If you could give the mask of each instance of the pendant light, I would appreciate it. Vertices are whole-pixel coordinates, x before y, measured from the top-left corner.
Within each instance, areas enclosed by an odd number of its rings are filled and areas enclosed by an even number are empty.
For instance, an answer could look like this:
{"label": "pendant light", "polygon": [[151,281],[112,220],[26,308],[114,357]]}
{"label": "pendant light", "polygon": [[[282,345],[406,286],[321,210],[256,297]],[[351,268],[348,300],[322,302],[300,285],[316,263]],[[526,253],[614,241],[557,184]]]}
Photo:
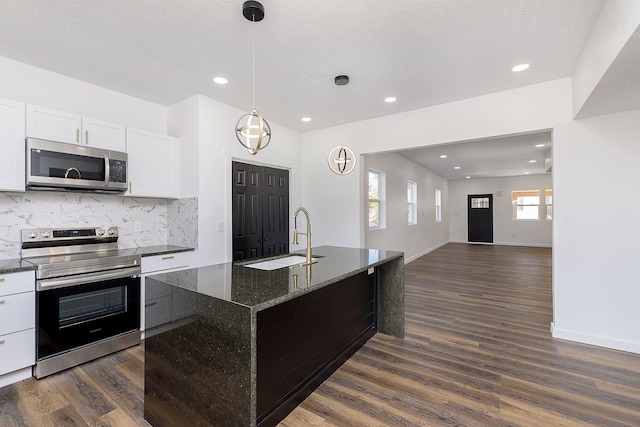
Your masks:
{"label": "pendant light", "polygon": [[[354,152],[347,146],[342,145],[334,147],[330,152],[327,159],[328,165],[332,172],[339,175],[346,175],[353,171],[356,164],[356,160]],[[334,82],[337,86],[346,86],[349,82],[349,77],[346,75],[340,75],[335,77]],[[343,121],[343,100],[341,95],[341,125]]]}
{"label": "pendant light", "polygon": [[[252,100],[253,106],[249,113],[242,116],[236,124],[235,130],[236,136],[241,145],[245,147],[251,155],[255,155],[269,144],[271,137],[271,130],[269,125],[260,112],[255,106],[255,33],[252,31]],[[264,7],[259,1],[246,1],[243,5],[243,16],[253,23],[261,21],[264,17]]]}

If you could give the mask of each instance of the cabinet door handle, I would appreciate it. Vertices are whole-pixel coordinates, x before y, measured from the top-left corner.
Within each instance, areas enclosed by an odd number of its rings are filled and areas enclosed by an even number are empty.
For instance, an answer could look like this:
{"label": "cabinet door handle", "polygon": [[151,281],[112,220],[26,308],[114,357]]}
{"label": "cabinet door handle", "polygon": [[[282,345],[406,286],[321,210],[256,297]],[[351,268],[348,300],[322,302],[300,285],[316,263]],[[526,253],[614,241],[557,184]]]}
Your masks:
{"label": "cabinet door handle", "polygon": [[80,129],[76,129],[76,142],[79,143],[80,143]]}
{"label": "cabinet door handle", "polygon": [[165,256],[167,257],[163,257],[160,259],[165,260],[169,260],[174,259],[174,256]]}
{"label": "cabinet door handle", "polygon": [[129,187],[129,192],[132,193],[132,183],[130,180]]}
{"label": "cabinet door handle", "polygon": [[157,304],[158,303],[157,301],[153,301],[153,302],[146,303],[145,306],[145,307],[149,307]]}
{"label": "cabinet door handle", "polygon": [[89,144],[88,131],[89,130],[85,130],[85,144],[87,145]]}

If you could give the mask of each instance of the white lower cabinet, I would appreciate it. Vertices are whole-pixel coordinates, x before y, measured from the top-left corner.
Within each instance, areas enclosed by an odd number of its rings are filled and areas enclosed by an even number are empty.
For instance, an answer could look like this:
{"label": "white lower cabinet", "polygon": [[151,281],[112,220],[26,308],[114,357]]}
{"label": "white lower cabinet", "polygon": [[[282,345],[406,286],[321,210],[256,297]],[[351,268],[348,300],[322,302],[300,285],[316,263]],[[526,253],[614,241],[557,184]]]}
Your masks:
{"label": "white lower cabinet", "polygon": [[[144,330],[166,322],[172,319],[164,319],[161,317],[170,311],[171,303],[171,289],[170,285],[155,287],[152,293],[147,294],[145,283],[147,276],[186,269],[192,267],[193,257],[193,251],[180,252],[161,255],[147,256],[142,256],[141,267],[142,271],[141,290],[141,332],[144,339]],[[145,312],[148,312],[149,316],[147,317]]]}
{"label": "white lower cabinet", "polygon": [[31,376],[31,370],[35,362],[35,277],[33,271],[4,274],[0,274],[0,387],[22,380]]}

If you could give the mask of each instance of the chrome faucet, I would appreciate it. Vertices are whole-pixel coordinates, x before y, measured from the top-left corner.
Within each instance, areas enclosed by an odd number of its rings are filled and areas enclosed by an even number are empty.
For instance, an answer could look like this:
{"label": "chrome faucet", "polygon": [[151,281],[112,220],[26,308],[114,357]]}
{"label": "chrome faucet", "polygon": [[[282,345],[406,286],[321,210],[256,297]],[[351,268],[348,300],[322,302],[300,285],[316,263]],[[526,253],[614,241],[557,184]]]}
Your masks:
{"label": "chrome faucet", "polygon": [[[309,214],[307,210],[303,207],[299,207],[294,214],[294,227],[293,244],[296,245],[298,244],[298,235],[301,234],[306,236],[307,243],[306,252],[306,258],[305,263],[299,264],[302,266],[307,266],[317,262],[317,260],[312,260],[311,255],[311,227]],[[303,212],[306,218],[307,224],[307,228],[306,233],[304,233],[297,231],[297,215],[301,212]]]}

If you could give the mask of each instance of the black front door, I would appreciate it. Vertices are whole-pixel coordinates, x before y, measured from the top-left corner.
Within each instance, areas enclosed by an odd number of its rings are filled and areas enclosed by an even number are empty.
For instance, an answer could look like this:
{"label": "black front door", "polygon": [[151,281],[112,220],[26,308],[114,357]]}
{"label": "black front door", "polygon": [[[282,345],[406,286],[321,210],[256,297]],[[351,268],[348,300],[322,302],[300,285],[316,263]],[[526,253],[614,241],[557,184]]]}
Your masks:
{"label": "black front door", "polygon": [[468,241],[480,243],[493,243],[493,211],[492,194],[484,194],[482,195],[468,195]]}
{"label": "black front door", "polygon": [[233,246],[233,261],[251,259],[288,253],[289,247],[289,180],[288,171],[243,163],[233,162],[232,166],[233,182],[232,194],[233,200],[232,212]]}

